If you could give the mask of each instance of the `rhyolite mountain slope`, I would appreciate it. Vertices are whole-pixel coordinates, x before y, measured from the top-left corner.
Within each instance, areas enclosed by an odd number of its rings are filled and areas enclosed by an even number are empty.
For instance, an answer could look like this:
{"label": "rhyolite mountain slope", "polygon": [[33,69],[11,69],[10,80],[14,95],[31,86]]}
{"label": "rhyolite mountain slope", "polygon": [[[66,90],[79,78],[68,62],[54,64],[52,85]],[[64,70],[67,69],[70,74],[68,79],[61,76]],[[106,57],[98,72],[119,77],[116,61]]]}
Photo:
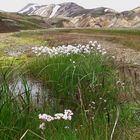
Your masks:
{"label": "rhyolite mountain slope", "polygon": [[18,12],[16,13],[10,13],[2,11],[0,11],[0,32],[7,32],[23,30],[30,29],[51,28],[55,27],[68,28],[86,27],[101,28],[140,28],[140,7],[138,7],[132,10],[120,12],[120,13],[112,9],[104,7],[102,7],[91,9],[87,9],[72,2],[68,2],[66,3],[56,4],[44,5],[40,5],[32,3],[26,6]]}
{"label": "rhyolite mountain slope", "polygon": [[23,9],[18,12],[21,13],[28,15],[38,15],[44,17],[52,18],[53,17],[73,17],[85,15],[90,16],[88,15],[97,16],[104,15],[108,13],[118,13],[116,12],[115,11],[115,10],[107,8],[102,7],[93,9],[86,9],[80,6],[75,3],[71,2],[65,2],[67,3],[56,4],[44,5],[40,6],[36,4],[29,4],[23,8]]}
{"label": "rhyolite mountain slope", "polygon": [[91,9],[86,9],[72,2],[65,2],[67,3],[55,4],[45,5],[29,4],[19,11],[20,14],[31,15],[35,15],[43,17],[47,20],[49,21],[50,25],[58,27],[104,27],[110,28],[135,27],[140,27],[140,7],[138,7],[132,10],[128,11],[120,12],[120,13],[112,9],[108,8],[102,7]]}

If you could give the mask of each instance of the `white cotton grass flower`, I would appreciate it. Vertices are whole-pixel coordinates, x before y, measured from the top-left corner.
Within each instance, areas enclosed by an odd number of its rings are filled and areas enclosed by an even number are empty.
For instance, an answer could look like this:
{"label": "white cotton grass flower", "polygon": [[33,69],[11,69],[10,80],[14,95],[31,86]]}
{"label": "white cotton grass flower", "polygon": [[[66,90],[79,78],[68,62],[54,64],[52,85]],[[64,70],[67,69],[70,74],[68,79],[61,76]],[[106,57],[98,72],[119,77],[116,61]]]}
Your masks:
{"label": "white cotton grass flower", "polygon": [[98,99],[102,100],[104,98],[101,97]]}
{"label": "white cotton grass flower", "polygon": [[74,61],[71,63],[75,64],[77,62]]}
{"label": "white cotton grass flower", "polygon": [[54,120],[54,117],[51,116],[46,114],[39,114],[39,118],[40,120],[50,122]]}
{"label": "white cotton grass flower", "polygon": [[55,117],[54,116],[55,120],[59,120],[63,118],[64,114],[62,113],[57,113],[54,115]]}
{"label": "white cotton grass flower", "polygon": [[72,120],[72,116],[67,114],[64,114],[63,119],[66,120],[70,120],[71,121]]}
{"label": "white cotton grass flower", "polygon": [[89,40],[89,44],[92,44],[94,42],[90,41]]}
{"label": "white cotton grass flower", "polygon": [[101,44],[96,45],[100,48],[101,48]]}
{"label": "white cotton grass flower", "polygon": [[95,104],[95,102],[93,101],[90,103]]}
{"label": "white cotton grass flower", "polygon": [[98,42],[96,41],[94,41],[94,44],[98,44]]}
{"label": "white cotton grass flower", "polygon": [[73,45],[64,45],[56,47],[49,48],[48,46],[34,47],[32,47],[32,52],[37,56],[43,55],[47,55],[51,57],[58,55],[68,55],[66,56],[73,54],[91,54],[89,53],[96,51],[94,52],[98,52],[102,54],[102,55],[106,54],[106,53],[105,49],[102,48],[100,44],[96,41],[92,42],[93,41],[89,41],[89,43],[83,45],[81,44],[75,45],[77,44]]}
{"label": "white cotton grass flower", "polygon": [[107,53],[106,49],[105,51],[102,51],[102,55],[108,54]]}
{"label": "white cotton grass flower", "polygon": [[66,110],[65,109],[64,114],[62,118],[65,120],[71,120],[72,118],[73,112],[70,110]]}
{"label": "white cotton grass flower", "polygon": [[62,119],[67,120],[71,120],[71,117],[68,117],[65,113],[62,118]]}
{"label": "white cotton grass flower", "polygon": [[96,47],[96,44],[92,43],[91,45],[92,47]]}
{"label": "white cotton grass flower", "polygon": [[66,120],[71,120],[72,119],[73,113],[71,110],[64,110],[64,114],[63,119]]}
{"label": "white cotton grass flower", "polygon": [[89,113],[90,110],[88,109],[89,110],[85,110],[84,109],[85,113]]}
{"label": "white cotton grass flower", "polygon": [[112,56],[113,59],[115,59],[115,56]]}
{"label": "white cotton grass flower", "polygon": [[39,126],[39,130],[40,128],[43,132],[46,128],[44,121],[43,124],[42,122]]}
{"label": "white cotton grass flower", "polygon": [[[46,122],[51,122],[51,121],[63,119],[64,120],[72,120],[73,112],[72,111],[68,109],[69,110],[64,110],[64,113],[58,113],[54,114],[54,117],[50,116],[52,115],[44,114],[39,114],[39,116],[38,116],[41,121]],[[42,123],[41,127],[43,125]]]}
{"label": "white cotton grass flower", "polygon": [[69,126],[66,126],[63,128],[68,129],[69,129]]}
{"label": "white cotton grass flower", "polygon": [[73,115],[73,112],[72,111],[68,109],[69,110],[64,110],[64,114]]}
{"label": "white cotton grass flower", "polygon": [[105,104],[107,101],[108,100],[104,100]]}

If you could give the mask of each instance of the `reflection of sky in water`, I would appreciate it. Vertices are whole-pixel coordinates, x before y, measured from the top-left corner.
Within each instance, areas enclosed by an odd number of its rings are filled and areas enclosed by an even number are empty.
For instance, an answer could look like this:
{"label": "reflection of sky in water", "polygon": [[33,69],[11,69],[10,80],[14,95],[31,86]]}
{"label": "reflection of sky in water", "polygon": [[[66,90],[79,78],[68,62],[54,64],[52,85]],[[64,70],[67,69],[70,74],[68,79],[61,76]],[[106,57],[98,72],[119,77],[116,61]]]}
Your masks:
{"label": "reflection of sky in water", "polygon": [[20,95],[24,97],[25,93],[25,91],[29,92],[31,95],[32,99],[35,104],[42,104],[45,98],[46,99],[48,95],[48,88],[47,90],[44,86],[43,87],[41,83],[35,80],[26,79],[26,83],[25,83],[21,80],[16,81],[14,84],[10,84],[10,88],[11,92],[15,94],[16,95]]}

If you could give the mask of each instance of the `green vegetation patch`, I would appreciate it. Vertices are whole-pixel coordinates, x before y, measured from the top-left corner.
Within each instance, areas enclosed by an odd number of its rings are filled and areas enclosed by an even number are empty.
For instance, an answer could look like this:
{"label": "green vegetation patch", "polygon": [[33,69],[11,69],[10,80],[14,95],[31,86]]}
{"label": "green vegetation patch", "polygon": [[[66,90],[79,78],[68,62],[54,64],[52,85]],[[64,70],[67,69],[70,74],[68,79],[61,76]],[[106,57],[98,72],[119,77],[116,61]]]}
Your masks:
{"label": "green vegetation patch", "polygon": [[[44,56],[36,57],[29,59],[26,64],[27,57],[16,58],[18,60],[14,60],[11,58],[1,58],[0,61],[0,124],[0,139],[5,140],[21,139],[21,138],[33,140],[36,139],[63,140],[61,139],[70,140],[104,140],[113,139],[118,140],[122,139],[126,140],[131,138],[136,140],[140,136],[136,133],[139,123],[139,106],[135,103],[131,101],[124,102],[121,97],[129,95],[129,91],[127,89],[127,85],[120,80],[115,67],[110,62],[108,57],[100,55],[101,54],[95,52],[90,54],[76,54],[78,55],[71,54],[68,56],[64,55],[60,55],[52,57]],[[33,31],[31,32],[26,32],[16,33],[9,38],[5,38],[4,44],[11,48],[11,41],[18,45],[27,44],[35,44],[40,45],[46,43],[44,36],[50,31]],[[39,125],[41,122],[38,117],[39,114],[46,113],[52,115],[59,112],[64,112],[65,109],[71,109],[74,114],[71,121],[57,120],[50,122],[46,122],[46,129],[43,131],[39,130]],[[30,87],[28,83],[28,77],[42,82],[42,85],[48,88],[43,92],[39,92],[38,95],[37,102],[42,100],[41,104],[34,104],[34,99],[32,95]],[[19,94],[15,94],[15,90],[11,90],[10,84],[13,83],[16,88],[18,78],[22,82],[24,92],[19,92]],[[55,33],[60,31],[58,30],[52,30]],[[3,44],[1,44],[1,48],[3,48]]]}

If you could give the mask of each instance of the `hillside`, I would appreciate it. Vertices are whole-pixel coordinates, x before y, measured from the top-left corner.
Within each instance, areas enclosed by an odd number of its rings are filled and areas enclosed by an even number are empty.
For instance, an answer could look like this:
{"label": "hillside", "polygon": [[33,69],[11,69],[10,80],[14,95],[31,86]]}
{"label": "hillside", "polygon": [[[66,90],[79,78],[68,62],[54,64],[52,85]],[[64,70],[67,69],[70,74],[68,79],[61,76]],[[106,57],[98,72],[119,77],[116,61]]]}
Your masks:
{"label": "hillside", "polygon": [[128,11],[124,11],[120,13],[112,9],[104,7],[102,7],[91,9],[87,9],[83,8],[83,7],[71,2],[66,2],[68,3],[56,4],[44,5],[32,4],[34,3],[29,4],[19,11],[20,12],[14,13],[10,13],[2,11],[0,11],[0,32],[10,32],[22,30],[42,29],[43,28],[77,28],[81,27],[100,28],[140,28],[140,7],[138,7],[132,10]]}
{"label": "hillside", "polygon": [[[86,9],[72,2],[69,2],[60,4],[40,5],[42,6],[35,4],[29,4],[19,11],[20,14],[31,15],[35,15],[47,18],[51,21],[50,18],[54,20],[55,18],[66,19],[67,19],[67,21],[66,23],[64,19],[62,22],[62,27],[96,27],[119,28],[127,28],[132,27],[136,28],[137,26],[139,29],[140,25],[140,7],[138,7],[134,9],[129,11],[125,11],[120,13],[112,9],[104,7],[102,7],[91,9]],[[55,23],[56,25],[58,24],[56,23]]]}
{"label": "hillside", "polygon": [[39,29],[49,27],[49,24],[43,20],[40,18],[42,17],[36,16],[21,15],[17,13],[10,13],[4,12],[0,12],[0,30],[1,34],[3,32],[10,32],[22,30],[26,30]]}
{"label": "hillside", "polygon": [[36,4],[29,4],[26,6],[21,10],[18,12],[26,15],[38,15],[44,17],[50,18],[55,17],[75,17],[84,15],[89,16],[89,15],[93,16],[97,16],[104,15],[108,13],[118,13],[115,10],[107,8],[102,7],[93,9],[86,9],[80,6],[75,3],[71,2],[65,2],[67,3],[56,4],[44,5],[40,6]]}

